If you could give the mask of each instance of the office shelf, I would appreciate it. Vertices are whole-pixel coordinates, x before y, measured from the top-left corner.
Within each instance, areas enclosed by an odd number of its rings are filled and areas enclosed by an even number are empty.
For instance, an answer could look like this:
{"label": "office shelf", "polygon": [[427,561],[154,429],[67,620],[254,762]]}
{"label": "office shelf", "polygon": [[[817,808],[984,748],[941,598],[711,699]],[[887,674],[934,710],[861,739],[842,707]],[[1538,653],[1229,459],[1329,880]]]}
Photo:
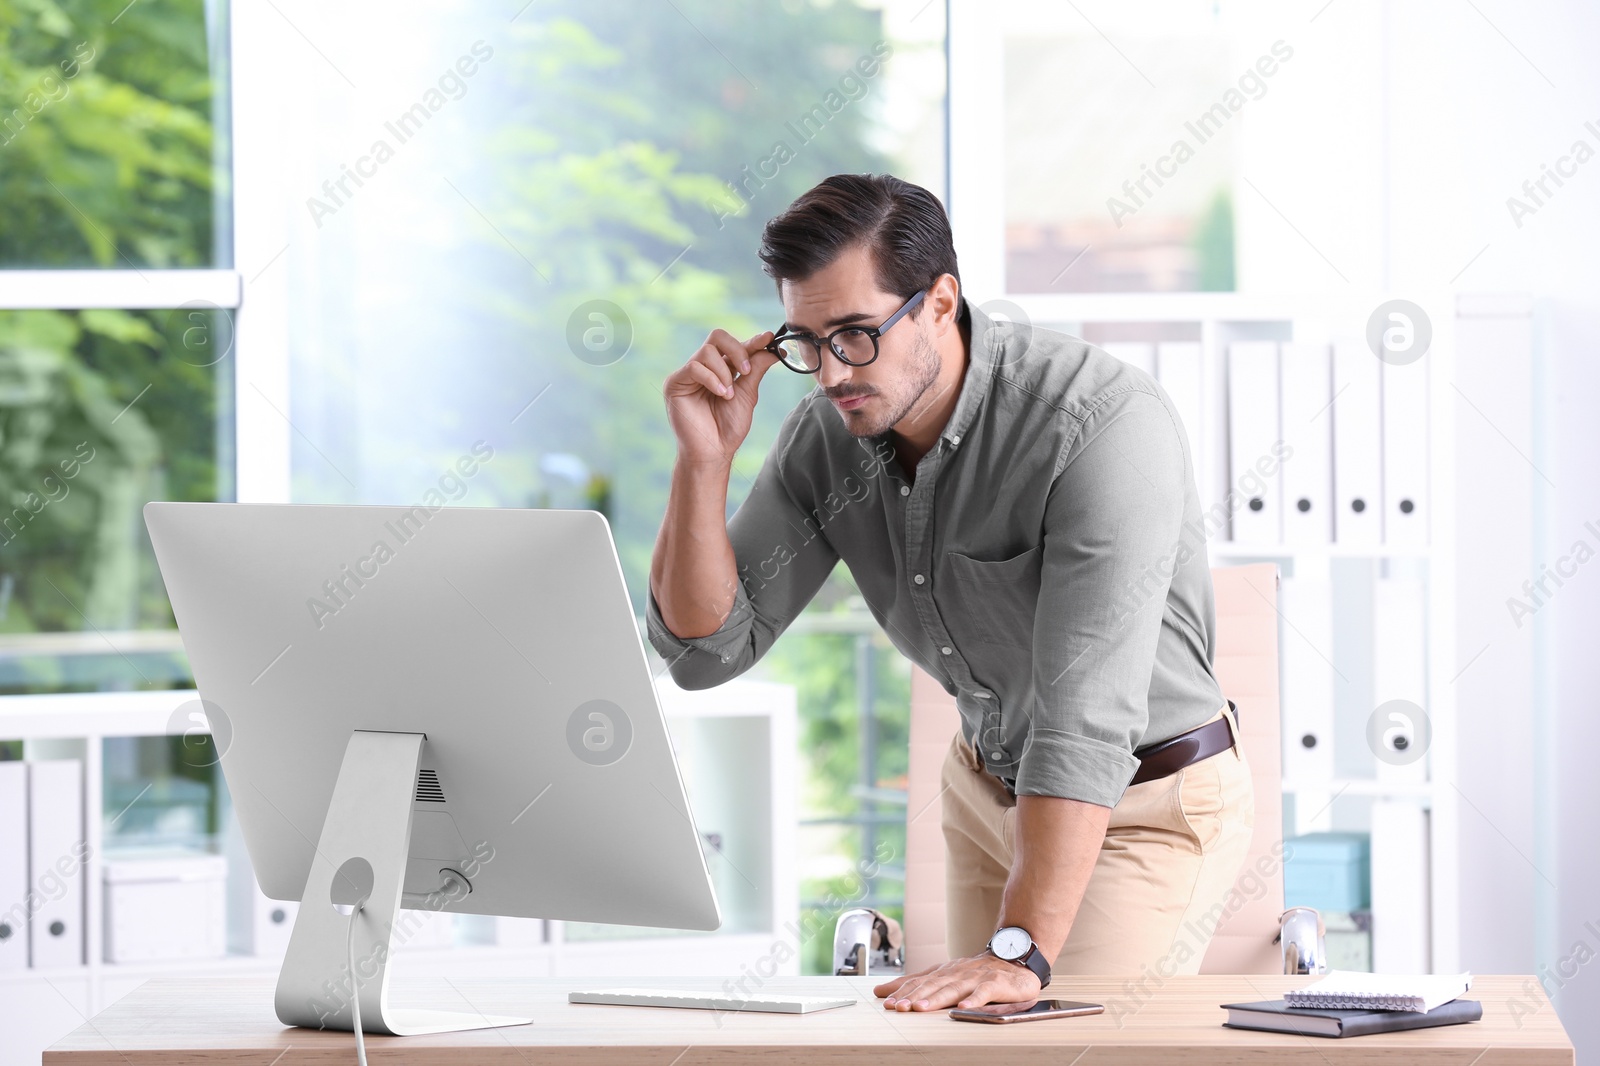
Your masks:
{"label": "office shelf", "polygon": [[230,976],[267,973],[275,973],[281,960],[269,956],[230,955],[220,959],[126,964],[92,962],[74,967],[57,967],[0,972],[0,986],[39,981],[55,981],[80,979],[127,978],[141,981],[160,976]]}
{"label": "office shelf", "polygon": [[1211,558],[1222,560],[1249,560],[1336,559],[1403,559],[1426,560],[1432,556],[1430,550],[1425,548],[1383,546],[1259,544],[1254,544],[1220,540],[1207,543],[1207,550]]}
{"label": "office shelf", "polygon": [[[400,946],[393,955],[395,973],[459,976],[639,976],[736,974],[766,958],[779,938],[792,939],[800,916],[796,867],[795,694],[790,686],[740,679],[706,692],[685,692],[663,678],[657,688],[698,828],[717,836],[721,851],[708,854],[725,924],[717,933],[651,932],[615,927],[567,926],[561,923],[462,916],[456,936],[472,921],[474,938],[493,942]],[[181,708],[198,697],[191,689],[19,696],[0,699],[0,740],[22,740],[27,759],[78,759],[84,763],[84,837],[90,852],[78,875],[85,878],[85,962],[80,966],[0,972],[0,998],[17,1005],[23,1029],[27,1029],[37,1004],[41,1027],[58,1024],[61,1007],[88,1018],[150,978],[161,976],[226,977],[277,973],[282,956],[233,954],[221,959],[122,964],[104,962],[102,867],[105,836],[103,741],[109,738],[170,736],[192,726]],[[229,878],[255,878],[247,863],[230,856]],[[797,975],[799,950],[777,972]],[[38,1034],[11,1032],[27,1043]]]}
{"label": "office shelf", "polygon": [[[1430,541],[1426,546],[1233,541],[1236,524],[1225,515],[1205,544],[1213,566],[1274,562],[1283,578],[1306,579],[1330,590],[1334,647],[1316,647],[1323,661],[1334,663],[1334,718],[1328,778],[1308,779],[1289,771],[1283,780],[1286,837],[1333,828],[1361,830],[1380,818],[1389,849],[1373,860],[1393,899],[1403,899],[1408,918],[1378,930],[1382,957],[1450,973],[1460,968],[1459,795],[1449,784],[1457,775],[1459,688],[1452,683],[1467,662],[1457,649],[1456,612],[1460,581],[1455,399],[1458,348],[1476,327],[1448,293],[1406,293],[1422,307],[1433,325],[1426,402],[1427,493]],[[1001,315],[1080,336],[1095,343],[1185,341],[1199,346],[1199,426],[1189,426],[1202,511],[1213,516],[1234,490],[1230,452],[1230,345],[1240,342],[1362,343],[1372,311],[1394,295],[1357,289],[1297,296],[1241,293],[1036,294],[1004,292],[1002,270],[985,271],[982,259],[963,280],[977,301],[991,294],[1010,304]],[[1375,601],[1392,578],[1421,583],[1420,632],[1403,625],[1405,638],[1424,654],[1425,693],[1417,698],[1432,729],[1423,775],[1378,764],[1363,731],[1378,702]],[[1308,678],[1280,670],[1282,705],[1287,711],[1307,690]],[[1308,639],[1280,611],[1279,648]],[[965,243],[981,245],[983,226],[970,222]],[[1299,739],[1299,731],[1284,723],[1285,752]],[[1419,924],[1427,932],[1419,961],[1415,929]],[[973,170],[965,180],[980,184],[988,178]]]}
{"label": "office shelf", "polygon": [[1438,787],[1438,781],[1411,782],[1385,781],[1373,778],[1339,778],[1320,780],[1284,778],[1281,786],[1285,794],[1310,793],[1334,795],[1367,796],[1425,799],[1431,801]]}

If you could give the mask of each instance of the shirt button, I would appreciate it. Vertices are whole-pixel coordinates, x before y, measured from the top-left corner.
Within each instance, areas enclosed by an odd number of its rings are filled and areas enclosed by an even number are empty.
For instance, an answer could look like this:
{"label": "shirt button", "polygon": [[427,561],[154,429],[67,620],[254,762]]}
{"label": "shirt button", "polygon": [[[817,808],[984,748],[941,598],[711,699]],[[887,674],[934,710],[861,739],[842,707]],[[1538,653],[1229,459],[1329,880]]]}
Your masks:
{"label": "shirt button", "polygon": [[946,655],[950,655],[953,653],[953,649],[949,646],[945,646],[940,649],[942,654]]}
{"label": "shirt button", "polygon": [[903,496],[907,496],[910,494],[911,490],[909,486],[902,485],[900,488],[900,494]]}
{"label": "shirt button", "polygon": [[925,583],[925,576],[919,573],[915,575],[913,579],[916,584],[921,585]]}
{"label": "shirt button", "polygon": [[992,761],[999,762],[1004,759],[1004,753],[999,751],[995,751],[991,753],[990,757]]}
{"label": "shirt button", "polygon": [[982,699],[988,699],[992,698],[992,694],[986,691],[980,691],[975,693],[976,697]]}
{"label": "shirt button", "polygon": [[959,445],[961,438],[959,435],[953,435],[951,439],[952,445]]}

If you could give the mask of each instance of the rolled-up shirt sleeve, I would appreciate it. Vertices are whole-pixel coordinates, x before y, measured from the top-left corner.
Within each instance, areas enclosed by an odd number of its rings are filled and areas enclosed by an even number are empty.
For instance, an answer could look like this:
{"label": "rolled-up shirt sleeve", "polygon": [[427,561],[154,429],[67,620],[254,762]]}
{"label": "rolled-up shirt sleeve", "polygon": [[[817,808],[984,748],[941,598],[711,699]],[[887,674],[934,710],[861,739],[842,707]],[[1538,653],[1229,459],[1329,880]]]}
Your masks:
{"label": "rolled-up shirt sleeve", "polygon": [[1106,399],[1086,415],[1080,432],[1067,444],[1046,503],[1040,590],[1034,625],[1034,702],[1029,739],[1019,759],[1016,793],[1068,798],[1115,807],[1137,768],[1136,750],[1148,727],[1148,694],[1168,591],[1180,552],[1188,473],[1181,428],[1159,395],[1129,390]]}
{"label": "rolled-up shirt sleeve", "polygon": [[754,665],[807,605],[838,562],[838,553],[823,534],[819,518],[796,500],[783,480],[783,464],[796,422],[806,405],[802,404],[786,420],[749,493],[728,524],[728,534],[737,562],[739,576],[733,605],[722,625],[713,634],[681,639],[666,626],[652,590],[647,591],[646,626],[649,642],[667,660],[673,680],[684,689],[712,688],[739,675]]}

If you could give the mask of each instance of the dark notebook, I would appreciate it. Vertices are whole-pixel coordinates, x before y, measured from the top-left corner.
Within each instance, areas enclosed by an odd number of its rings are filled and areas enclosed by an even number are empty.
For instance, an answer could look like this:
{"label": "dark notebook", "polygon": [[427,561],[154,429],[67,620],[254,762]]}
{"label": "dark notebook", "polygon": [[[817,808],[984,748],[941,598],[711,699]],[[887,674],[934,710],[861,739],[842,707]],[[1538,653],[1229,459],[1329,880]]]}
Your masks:
{"label": "dark notebook", "polygon": [[1281,1000],[1221,1005],[1230,1012],[1225,1025],[1231,1027],[1331,1037],[1356,1036],[1477,1021],[1483,1016],[1479,1001],[1456,999],[1427,1012],[1383,1010],[1290,1008]]}

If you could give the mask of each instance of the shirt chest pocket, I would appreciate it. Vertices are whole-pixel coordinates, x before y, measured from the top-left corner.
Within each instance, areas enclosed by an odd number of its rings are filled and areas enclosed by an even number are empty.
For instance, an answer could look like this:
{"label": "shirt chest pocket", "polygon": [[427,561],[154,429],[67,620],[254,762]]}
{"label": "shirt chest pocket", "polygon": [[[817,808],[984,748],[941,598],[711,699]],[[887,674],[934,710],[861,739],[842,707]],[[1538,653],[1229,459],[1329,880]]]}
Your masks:
{"label": "shirt chest pocket", "polygon": [[1041,580],[1042,546],[1036,546],[1004,560],[984,560],[953,551],[945,553],[948,570],[948,586],[940,600],[940,614],[952,635],[966,650],[981,645],[1031,655],[1032,633]]}

